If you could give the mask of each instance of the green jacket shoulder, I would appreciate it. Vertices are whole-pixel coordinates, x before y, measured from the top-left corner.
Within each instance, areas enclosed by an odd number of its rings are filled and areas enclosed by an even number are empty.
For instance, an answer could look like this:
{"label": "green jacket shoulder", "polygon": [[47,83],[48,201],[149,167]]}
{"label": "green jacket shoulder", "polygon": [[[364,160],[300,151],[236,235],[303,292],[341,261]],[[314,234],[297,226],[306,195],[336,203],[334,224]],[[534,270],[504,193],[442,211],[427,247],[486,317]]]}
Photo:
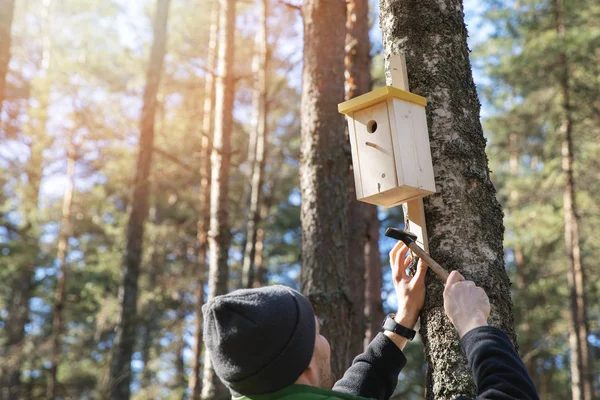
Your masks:
{"label": "green jacket shoulder", "polygon": [[369,399],[352,395],[337,392],[330,390],[324,389],[303,385],[296,385],[296,384],[287,387],[277,392],[271,394],[247,396],[234,398],[234,400],[369,400]]}

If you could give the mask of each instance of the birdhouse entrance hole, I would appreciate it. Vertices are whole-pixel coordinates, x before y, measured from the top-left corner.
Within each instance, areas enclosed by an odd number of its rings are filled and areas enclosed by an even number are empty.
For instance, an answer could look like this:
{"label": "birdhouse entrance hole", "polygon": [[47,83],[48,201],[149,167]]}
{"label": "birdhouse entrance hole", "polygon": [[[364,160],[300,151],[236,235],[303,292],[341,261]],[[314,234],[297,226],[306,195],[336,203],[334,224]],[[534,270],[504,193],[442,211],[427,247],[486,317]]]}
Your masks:
{"label": "birdhouse entrance hole", "polygon": [[368,122],[367,127],[367,131],[370,133],[374,133],[377,129],[377,122],[373,120],[372,120]]}

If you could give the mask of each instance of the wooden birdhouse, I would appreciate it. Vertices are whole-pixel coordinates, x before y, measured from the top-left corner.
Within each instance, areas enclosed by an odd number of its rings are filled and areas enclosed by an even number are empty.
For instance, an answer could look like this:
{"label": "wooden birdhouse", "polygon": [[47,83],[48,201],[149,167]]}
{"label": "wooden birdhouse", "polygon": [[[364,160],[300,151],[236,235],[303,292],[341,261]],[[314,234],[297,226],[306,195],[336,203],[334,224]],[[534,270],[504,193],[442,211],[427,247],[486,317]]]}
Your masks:
{"label": "wooden birdhouse", "polygon": [[425,98],[393,86],[384,86],[340,104],[338,108],[339,112],[346,115],[348,123],[357,199],[361,201],[386,207],[390,207],[429,195],[435,192],[435,185],[425,110],[426,102]]}

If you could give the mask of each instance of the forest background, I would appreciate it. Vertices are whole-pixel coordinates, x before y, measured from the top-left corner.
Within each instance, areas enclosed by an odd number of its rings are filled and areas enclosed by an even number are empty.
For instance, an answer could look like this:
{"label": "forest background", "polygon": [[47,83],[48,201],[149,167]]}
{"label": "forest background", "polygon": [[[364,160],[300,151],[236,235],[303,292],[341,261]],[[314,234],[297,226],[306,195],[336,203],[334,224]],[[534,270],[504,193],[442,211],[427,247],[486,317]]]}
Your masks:
{"label": "forest background", "polygon": [[[0,398],[129,398],[223,398],[223,393],[201,351],[199,306],[215,293],[261,284],[284,284],[299,289],[310,278],[302,268],[301,184],[301,110],[305,6],[291,0],[220,1],[222,6],[235,7],[236,16],[209,0],[108,1],[86,0],[11,0],[0,2],[0,253]],[[587,325],[588,378],[597,394],[600,389],[600,270],[594,262],[600,257],[600,43],[600,4],[592,1],[465,1],[464,9],[492,179],[504,212],[504,264],[511,281],[514,321],[520,354],[544,399],[585,399],[573,393],[571,288],[582,282],[581,324]],[[376,332],[384,314],[393,311],[394,297],[387,254],[395,242],[381,235],[388,226],[403,227],[402,208],[362,210],[358,225],[350,218],[350,232],[361,232],[363,244],[348,262],[348,295],[362,309],[348,348],[357,349]],[[346,98],[385,84],[378,1],[348,0],[346,12],[346,70],[332,71],[345,81]],[[565,240],[565,150],[563,137],[567,129],[572,135],[572,187],[577,207],[572,219],[579,225],[580,275],[570,275]],[[427,368],[419,338],[407,347],[409,363],[402,373],[395,398],[418,399],[424,396]],[[334,355],[337,373],[352,359]],[[351,262],[362,258],[363,273],[357,276]],[[330,123],[344,123],[337,115]],[[338,202],[353,203],[342,195]]]}

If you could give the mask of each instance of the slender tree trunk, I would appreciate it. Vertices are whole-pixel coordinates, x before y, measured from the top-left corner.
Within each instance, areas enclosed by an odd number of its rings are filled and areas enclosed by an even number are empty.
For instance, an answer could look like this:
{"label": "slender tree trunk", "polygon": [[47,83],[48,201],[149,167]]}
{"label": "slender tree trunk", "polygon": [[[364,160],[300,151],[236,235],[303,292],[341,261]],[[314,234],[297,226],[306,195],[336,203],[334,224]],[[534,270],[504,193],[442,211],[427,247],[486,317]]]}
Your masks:
{"label": "slender tree trunk", "polygon": [[181,322],[177,334],[177,344],[175,350],[177,358],[176,359],[176,381],[175,390],[182,395],[182,399],[185,399],[185,390],[187,386],[187,377],[185,371],[185,366],[184,353],[187,346],[185,339],[185,312],[182,312],[179,318]]}
{"label": "slender tree trunk", "polygon": [[150,185],[149,178],[152,159],[154,136],[154,124],[157,102],[156,97],[161,77],[166,49],[167,20],[170,0],[157,0],[153,31],[154,35],[149,64],[141,114],[139,149],[135,175],[131,208],[127,229],[127,240],[125,254],[122,267],[122,281],[119,291],[120,314],[113,346],[113,355],[110,372],[111,384],[111,399],[129,399],[131,377],[130,364],[136,337],[137,306],[138,288],[144,231],[144,227],[148,214],[148,204],[150,192]]}
{"label": "slender tree trunk", "polygon": [[26,256],[20,265],[12,284],[12,293],[7,307],[5,353],[8,359],[1,367],[4,380],[1,397],[9,400],[22,398],[21,387],[21,368],[24,362],[23,348],[25,344],[25,327],[29,320],[29,304],[34,288],[34,279],[35,269],[40,259],[40,250],[39,241],[40,233],[38,204],[40,199],[40,190],[44,164],[44,158],[43,151],[51,145],[52,141],[46,134],[46,128],[48,104],[48,92],[43,88],[37,99],[40,103],[39,109],[30,111],[30,123],[27,127],[30,131],[31,142],[29,146],[30,157],[25,168],[27,182],[23,190],[21,213],[24,227],[22,239],[24,243]]}
{"label": "slender tree trunk", "polygon": [[[480,106],[472,78],[462,0],[381,0],[380,16],[385,58],[403,51],[407,57],[408,77],[412,91],[428,98],[427,115],[430,141],[437,193],[424,199],[430,250],[433,258],[449,269],[459,269],[465,276],[484,288],[492,305],[490,324],[503,330],[515,341],[509,279],[504,268],[503,251],[503,213],[495,197],[495,190],[490,180],[484,139],[479,118]],[[425,304],[421,314],[421,330],[428,367],[427,382],[427,399],[453,399],[459,396],[475,397],[475,387],[456,333],[444,313],[442,296],[443,282],[429,274]],[[385,71],[389,78],[389,65]]]}
{"label": "slender tree trunk", "polygon": [[[24,130],[31,140],[29,145],[30,155],[24,171],[28,181],[23,190],[21,213],[24,229],[23,239],[27,255],[20,265],[12,285],[12,294],[7,308],[5,352],[6,360],[2,366],[0,398],[11,400],[22,398],[25,393],[21,393],[21,369],[24,362],[23,348],[25,343],[25,327],[29,319],[29,303],[34,287],[34,277],[35,269],[40,257],[39,241],[40,233],[38,205],[44,165],[43,151],[51,145],[52,141],[46,134],[46,126],[48,119],[48,112],[50,85],[48,77],[50,46],[48,27],[50,1],[45,1],[41,10],[44,24],[42,38],[42,62],[39,73],[40,78],[34,82],[39,93],[35,96],[40,107],[28,109],[29,122]],[[0,112],[5,93],[5,77],[8,66],[10,51],[10,34],[15,2],[9,0],[5,7],[0,7]]]}
{"label": "slender tree trunk", "polygon": [[260,218],[263,177],[265,162],[265,149],[267,142],[267,66],[267,13],[268,7],[267,0],[260,0],[260,20],[256,40],[253,64],[253,74],[255,78],[253,103],[254,111],[254,123],[255,151],[252,161],[252,168],[250,206],[246,234],[246,242],[242,266],[242,287],[249,288],[254,285],[254,264],[256,253],[257,232]]}
{"label": "slender tree trunk", "polygon": [[[346,362],[349,366],[354,357],[361,352],[366,332],[365,303],[365,292],[366,288],[365,275],[366,262],[365,253],[368,242],[368,222],[366,218],[369,208],[376,207],[357,201],[356,194],[349,139],[346,134],[346,154],[348,166],[348,221],[349,233],[347,238],[348,242],[348,258],[349,278],[348,282],[352,304],[352,310],[349,336],[350,341]],[[345,57],[345,99],[347,100],[370,91],[371,86],[370,64],[369,15],[369,9],[368,0],[351,0],[347,2]]]}
{"label": "slender tree trunk", "polygon": [[350,343],[349,331],[352,312],[352,300],[349,295],[348,278],[348,225],[347,220],[348,204],[348,164],[346,152],[345,125],[336,105],[344,100],[344,54],[346,11],[346,2],[342,0],[305,0],[302,9],[304,20],[304,61],[301,111],[302,115],[300,169],[302,240],[302,264],[301,280],[303,290],[312,303],[322,322],[322,332],[331,342],[331,360],[333,373],[340,377],[346,368]]}
{"label": "slender tree trunk", "polygon": [[254,282],[254,287],[261,287],[267,285],[267,275],[264,263],[263,251],[264,249],[264,231],[261,227],[257,229],[256,240],[255,264],[256,268],[256,278]]}
{"label": "slender tree trunk", "polygon": [[[212,172],[211,177],[211,185],[209,247],[210,255],[208,300],[227,292],[228,276],[228,252],[231,239],[228,211],[229,204],[228,197],[231,146],[232,116],[235,88],[234,69],[235,21],[235,0],[220,0],[220,19],[219,28],[221,40],[219,44],[219,72],[216,80],[215,117],[215,125],[211,161]],[[227,395],[221,388],[223,387],[215,373],[210,360],[209,352],[205,351],[204,378],[202,386],[202,399],[216,399]]]}
{"label": "slender tree trunk", "polygon": [[6,95],[5,90],[6,75],[9,67],[11,42],[11,30],[14,12],[15,0],[3,0],[0,4],[0,114],[2,110],[2,105]]}
{"label": "slender tree trunk", "polygon": [[367,243],[365,249],[365,261],[366,265],[365,278],[365,316],[366,330],[364,342],[364,348],[370,343],[381,329],[381,325],[384,318],[384,314],[381,293],[383,282],[381,256],[379,249],[379,233],[380,223],[377,213],[377,207],[368,207],[366,215],[368,227],[367,231],[368,233]]}
{"label": "slender tree trunk", "polygon": [[[141,350],[143,366],[141,378],[141,387],[146,388],[152,385],[153,378],[154,374],[149,366],[152,355],[151,355],[155,337],[158,328],[156,318],[157,305],[153,295],[148,301],[142,317],[139,319],[144,320]],[[155,232],[152,238],[151,245],[152,252],[151,253],[149,267],[147,272],[148,280],[147,286],[149,291],[156,290],[158,279],[163,272],[161,267],[164,263],[165,259],[162,244],[165,238],[160,234],[159,227],[162,221],[162,217],[160,211],[156,205],[150,211],[152,222],[155,228]]]}
{"label": "slender tree trunk", "polygon": [[65,304],[66,285],[68,273],[68,267],[66,263],[67,245],[68,239],[71,233],[70,224],[70,218],[74,186],[74,173],[76,158],[76,147],[72,139],[68,150],[67,173],[67,184],[64,194],[62,208],[61,226],[59,234],[57,256],[58,265],[60,269],[58,273],[58,281],[55,298],[55,304],[53,316],[52,335],[52,352],[50,374],[47,391],[47,397],[53,399],[56,397],[57,387],[58,383],[57,378],[57,370],[60,359],[61,345],[61,340],[63,321],[63,312]]}
{"label": "slender tree trunk", "polygon": [[217,62],[218,48],[219,12],[219,0],[213,0],[211,15],[211,23],[208,47],[207,67],[210,72],[206,74],[205,81],[201,148],[200,175],[201,179],[199,201],[200,215],[197,225],[198,254],[197,259],[197,271],[195,296],[196,300],[195,309],[196,316],[195,325],[194,357],[192,363],[192,374],[189,380],[189,388],[191,392],[190,400],[199,400],[201,395],[202,387],[201,366],[202,368],[203,329],[202,307],[204,303],[204,288],[206,279],[208,243],[208,231],[210,223],[210,204],[211,162],[210,158],[212,145],[211,140],[213,128],[213,113],[215,102],[215,71]]}
{"label": "slender tree trunk", "polygon": [[587,312],[587,301],[585,287],[585,272],[581,258],[579,223],[576,205],[574,171],[573,126],[571,98],[571,89],[569,79],[569,61],[565,50],[566,42],[566,27],[564,21],[564,5],[562,0],[553,1],[557,35],[562,48],[558,59],[560,85],[562,93],[562,117],[561,132],[563,136],[561,152],[562,156],[562,170],[566,179],[563,197],[565,233],[565,248],[568,261],[568,269],[567,273],[570,298],[570,317],[571,321],[569,334],[572,396],[573,400],[591,400],[593,396],[593,364],[590,359],[590,351],[587,339],[589,331]]}

